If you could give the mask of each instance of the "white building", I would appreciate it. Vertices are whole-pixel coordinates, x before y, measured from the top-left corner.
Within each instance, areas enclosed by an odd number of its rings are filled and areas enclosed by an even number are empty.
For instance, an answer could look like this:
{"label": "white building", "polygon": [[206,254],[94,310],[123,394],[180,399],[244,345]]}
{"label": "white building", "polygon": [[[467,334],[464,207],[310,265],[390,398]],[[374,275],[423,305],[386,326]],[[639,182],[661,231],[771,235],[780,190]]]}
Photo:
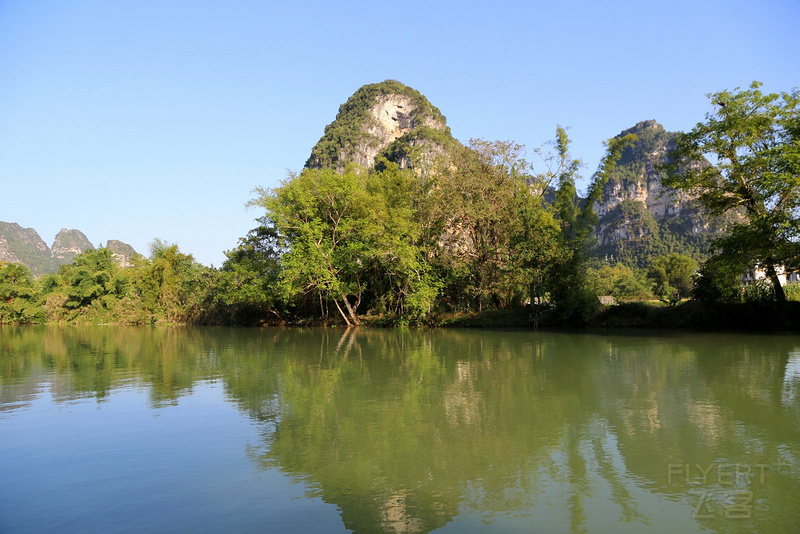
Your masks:
{"label": "white building", "polygon": [[[757,282],[762,280],[769,281],[765,269],[759,265],[757,265],[742,275],[742,283],[746,285]],[[779,280],[782,286],[784,286],[788,283],[795,283],[800,282],[800,273],[796,272],[785,273],[785,266],[776,266],[775,269]]]}

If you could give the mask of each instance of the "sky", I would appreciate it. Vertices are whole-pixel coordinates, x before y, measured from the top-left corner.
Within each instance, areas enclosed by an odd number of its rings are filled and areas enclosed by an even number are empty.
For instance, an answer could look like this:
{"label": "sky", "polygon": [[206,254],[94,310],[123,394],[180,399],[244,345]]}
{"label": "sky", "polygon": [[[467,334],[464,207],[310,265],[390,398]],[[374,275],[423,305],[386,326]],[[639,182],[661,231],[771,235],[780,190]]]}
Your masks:
{"label": "sky", "polygon": [[800,83],[800,0],[586,1],[493,1],[315,2],[140,0],[0,0],[0,220],[35,228],[49,245],[60,228],[81,229],[96,247],[117,238],[145,254],[155,237],[177,245],[204,265],[219,266],[264,211],[245,207],[255,187],[274,188],[290,171],[298,171],[342,104],[362,85],[393,78],[418,90],[443,112],[456,139],[512,140],[533,149],[553,138],[557,124],[568,127],[573,156],[584,160],[584,185],[604,155],[603,141],[643,120],[655,119],[670,131],[687,131],[711,110],[706,94],[762,81],[767,92],[788,91]]}

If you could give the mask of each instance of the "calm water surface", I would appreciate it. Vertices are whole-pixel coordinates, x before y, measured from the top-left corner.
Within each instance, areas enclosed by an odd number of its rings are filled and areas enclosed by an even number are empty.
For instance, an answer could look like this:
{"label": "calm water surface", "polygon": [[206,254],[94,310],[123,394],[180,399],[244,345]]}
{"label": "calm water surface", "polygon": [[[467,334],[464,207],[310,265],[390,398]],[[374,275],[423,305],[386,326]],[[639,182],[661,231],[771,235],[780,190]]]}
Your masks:
{"label": "calm water surface", "polygon": [[86,327],[0,327],[0,532],[428,532],[800,532],[800,337],[702,334],[607,335],[485,331],[307,330]]}

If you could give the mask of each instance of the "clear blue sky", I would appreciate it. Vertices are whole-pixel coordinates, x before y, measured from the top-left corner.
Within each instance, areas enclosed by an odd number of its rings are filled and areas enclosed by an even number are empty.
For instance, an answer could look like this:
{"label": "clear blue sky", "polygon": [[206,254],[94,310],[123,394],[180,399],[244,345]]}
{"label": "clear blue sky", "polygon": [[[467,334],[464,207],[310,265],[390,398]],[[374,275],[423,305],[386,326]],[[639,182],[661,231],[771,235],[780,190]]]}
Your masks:
{"label": "clear blue sky", "polygon": [[363,84],[394,78],[422,92],[444,113],[455,137],[511,140],[534,148],[552,138],[557,123],[570,128],[574,155],[586,161],[585,177],[593,173],[603,153],[602,141],[644,119],[655,119],[672,131],[689,129],[710,110],[705,94],[762,80],[767,91],[784,91],[800,85],[800,1],[595,1],[313,2],[137,0],[99,1],[0,0],[0,220],[35,228],[49,245],[60,227],[81,229],[95,245],[119,238],[144,253],[155,236],[176,244],[203,264],[219,266],[261,212],[244,208],[255,186],[275,187],[288,169],[300,171],[311,149],[344,101]]}

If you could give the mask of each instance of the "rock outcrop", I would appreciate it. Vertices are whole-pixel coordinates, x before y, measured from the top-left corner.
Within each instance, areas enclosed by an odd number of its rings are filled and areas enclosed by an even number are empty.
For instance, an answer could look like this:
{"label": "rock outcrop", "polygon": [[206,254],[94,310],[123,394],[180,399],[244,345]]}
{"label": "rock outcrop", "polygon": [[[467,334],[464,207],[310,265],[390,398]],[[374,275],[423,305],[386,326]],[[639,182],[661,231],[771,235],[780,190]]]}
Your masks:
{"label": "rock outcrop", "polygon": [[0,222],[0,261],[5,261],[11,263],[20,263],[29,267],[34,275],[40,275],[55,271],[58,265],[53,261],[50,249],[33,228],[24,228],[16,223]]}
{"label": "rock outcrop", "polygon": [[340,169],[352,162],[367,168],[373,167],[380,155],[396,163],[402,168],[418,166],[430,161],[457,141],[452,137],[444,116],[419,92],[394,80],[363,86],[341,106],[335,120],[326,127],[322,137],[312,150],[305,166],[309,168],[330,167]]}
{"label": "rock outcrop", "polygon": [[52,256],[61,264],[68,263],[72,261],[74,257],[87,250],[94,250],[95,248],[84,234],[80,230],[62,228],[56,236],[51,249]]}
{"label": "rock outcrop", "polygon": [[721,229],[722,221],[708,217],[696,197],[690,194],[667,187],[662,182],[666,172],[659,167],[670,161],[670,153],[675,150],[677,133],[668,132],[655,120],[646,120],[622,132],[617,137],[635,133],[637,140],[623,151],[615,170],[603,188],[601,200],[593,206],[599,219],[596,234],[601,254],[626,257],[641,265],[646,264],[646,257],[661,253],[678,252],[704,254],[712,238]]}
{"label": "rock outcrop", "polygon": [[132,259],[137,253],[131,245],[117,240],[109,240],[105,247],[111,250],[113,259],[119,266],[124,268],[132,266]]}

